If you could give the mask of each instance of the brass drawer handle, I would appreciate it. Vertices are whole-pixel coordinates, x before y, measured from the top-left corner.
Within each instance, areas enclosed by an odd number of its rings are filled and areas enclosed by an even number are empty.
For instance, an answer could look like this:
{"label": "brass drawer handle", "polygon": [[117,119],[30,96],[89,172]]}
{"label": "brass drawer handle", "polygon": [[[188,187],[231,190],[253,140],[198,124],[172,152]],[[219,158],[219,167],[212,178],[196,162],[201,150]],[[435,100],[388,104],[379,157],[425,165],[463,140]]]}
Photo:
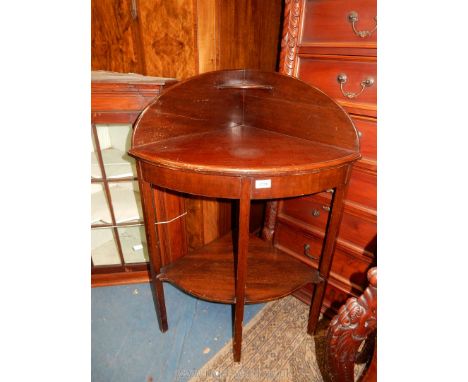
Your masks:
{"label": "brass drawer handle", "polygon": [[376,24],[374,28],[370,31],[358,31],[356,28],[356,24],[359,20],[357,11],[351,11],[348,15],[348,20],[351,24],[354,32],[358,37],[365,38],[369,37],[374,33],[377,28],[377,18],[375,15],[374,19]]}
{"label": "brass drawer handle", "polygon": [[330,207],[326,205],[323,205],[322,208],[323,210],[329,212],[330,211]]}
{"label": "brass drawer handle", "polygon": [[361,138],[363,134],[362,133],[362,132],[358,130],[357,133],[358,137]]}
{"label": "brass drawer handle", "polygon": [[314,208],[312,211],[312,215],[315,217],[321,216],[320,215],[320,211],[318,209]]}
{"label": "brass drawer handle", "polygon": [[317,260],[317,258],[311,255],[310,252],[310,246],[309,244],[305,244],[304,247],[304,255],[310,258],[311,259]]}
{"label": "brass drawer handle", "polygon": [[337,80],[340,84],[340,88],[342,93],[344,97],[351,99],[357,98],[364,90],[366,88],[373,86],[374,82],[374,78],[370,77],[366,78],[361,81],[361,87],[360,91],[355,93],[351,92],[348,92],[343,89],[343,85],[347,82],[347,76],[345,73],[341,73],[337,76]]}

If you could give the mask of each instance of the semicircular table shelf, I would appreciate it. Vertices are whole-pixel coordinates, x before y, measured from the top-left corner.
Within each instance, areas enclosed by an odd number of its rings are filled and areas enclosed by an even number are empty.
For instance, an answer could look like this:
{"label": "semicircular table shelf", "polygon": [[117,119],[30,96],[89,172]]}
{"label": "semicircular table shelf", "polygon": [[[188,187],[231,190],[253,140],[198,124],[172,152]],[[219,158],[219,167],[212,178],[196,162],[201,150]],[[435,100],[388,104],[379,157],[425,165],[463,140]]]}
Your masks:
{"label": "semicircular table shelf", "polygon": [[[158,319],[162,332],[168,329],[162,281],[170,282],[194,296],[211,301],[234,304],[234,359],[240,362],[244,304],[263,302],[286,296],[309,283],[317,284],[312,301],[307,332],[313,333],[319,316],[343,208],[343,201],[353,163],[360,158],[358,135],[351,119],[339,105],[321,91],[293,78],[274,73],[251,70],[230,70],[202,74],[171,87],[145,109],[135,126],[130,154],[138,160],[138,171]],[[273,247],[271,242],[249,234],[250,201],[257,199],[281,199],[312,194],[333,189],[333,200],[318,269],[312,268],[308,262]],[[164,233],[163,225],[183,220],[183,216],[167,217],[169,194],[173,192],[209,197],[239,200],[239,222],[234,231],[194,251],[186,251],[184,237],[180,237],[180,254],[170,257],[160,239]]]}

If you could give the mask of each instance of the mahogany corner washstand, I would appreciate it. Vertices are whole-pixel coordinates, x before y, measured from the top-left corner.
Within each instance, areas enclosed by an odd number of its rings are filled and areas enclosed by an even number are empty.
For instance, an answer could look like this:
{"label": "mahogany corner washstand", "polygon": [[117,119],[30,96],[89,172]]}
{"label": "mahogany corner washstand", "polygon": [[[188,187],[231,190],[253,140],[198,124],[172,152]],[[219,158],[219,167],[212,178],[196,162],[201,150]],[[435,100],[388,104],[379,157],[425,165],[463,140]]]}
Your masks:
{"label": "mahogany corner washstand", "polygon": [[[309,283],[317,284],[310,308],[308,332],[313,334],[319,316],[343,208],[343,202],[353,162],[360,158],[358,135],[352,121],[342,107],[322,92],[296,79],[275,73],[250,70],[227,70],[207,73],[194,77],[169,88],[143,111],[135,126],[130,154],[138,160],[138,172],[158,319],[162,332],[168,329],[162,281],[170,282],[188,293],[205,300],[234,304],[234,360],[240,362],[244,305],[268,301],[288,295]],[[333,189],[333,199],[318,271],[298,258],[274,248],[271,242],[249,234],[250,200],[290,198]],[[175,244],[180,250],[176,256],[166,254],[167,246],[162,244],[163,225],[182,224],[185,215],[167,216],[169,195],[175,193],[239,200],[238,226],[229,234],[193,251],[187,251],[183,236]]]}

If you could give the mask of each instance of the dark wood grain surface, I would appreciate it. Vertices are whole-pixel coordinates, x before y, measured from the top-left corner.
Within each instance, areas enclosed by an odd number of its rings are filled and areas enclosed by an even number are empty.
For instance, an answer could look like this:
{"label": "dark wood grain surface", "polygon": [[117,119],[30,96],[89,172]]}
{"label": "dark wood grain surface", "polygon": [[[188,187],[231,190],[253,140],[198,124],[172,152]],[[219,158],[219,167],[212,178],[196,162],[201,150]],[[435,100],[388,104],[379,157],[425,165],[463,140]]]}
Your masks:
{"label": "dark wood grain surface", "polygon": [[[134,131],[130,153],[139,161],[141,184],[152,184],[153,193],[143,193],[146,207],[153,204],[157,221],[145,218],[146,230],[159,233],[159,247],[149,246],[153,256],[159,256],[158,264],[164,265],[155,279],[157,310],[161,328],[165,331],[164,295],[160,281],[168,281],[197,296],[213,301],[234,303],[234,329],[233,352],[235,361],[240,361],[244,304],[282,297],[307,284],[316,284],[308,321],[308,333],[315,331],[331,268],[335,245],[344,209],[344,201],[352,166],[360,157],[357,130],[344,109],[322,92],[302,82],[280,74],[250,70],[234,70],[207,73],[180,83],[170,88],[148,107],[138,120]],[[318,271],[300,257],[274,249],[271,242],[249,236],[250,202],[254,199],[274,199],[312,194],[329,189],[334,190],[328,213],[324,215],[326,222],[324,243],[318,263]],[[190,252],[182,229],[185,218],[179,202],[183,193],[238,200],[238,214],[233,216],[238,222],[233,232],[233,240],[228,236]],[[174,222],[174,232],[180,232],[180,246],[166,246],[168,231]]]}
{"label": "dark wood grain surface", "polygon": [[[168,281],[177,285],[187,292],[205,300],[228,303],[235,303],[235,273],[232,235],[228,234],[201,248],[192,252],[186,256],[162,269],[158,278],[163,281]],[[318,281],[318,274],[302,262],[291,257],[252,234],[249,239],[247,262],[246,294],[245,299],[247,303],[255,303],[268,301],[289,294],[308,283]]]}
{"label": "dark wood grain surface", "polygon": [[254,68],[272,71],[276,68],[282,4],[282,0],[179,0],[175,1],[151,0],[92,0],[91,5],[91,25],[92,69],[134,73],[183,79],[212,70],[242,68]]}
{"label": "dark wood grain surface", "polygon": [[[235,127],[222,129],[196,134],[190,134],[145,145],[131,150],[132,154],[143,160],[150,162],[156,162],[163,166],[206,173],[259,174],[268,174],[273,175],[286,172],[298,172],[310,170],[326,166],[338,166],[358,158],[359,154],[354,151],[270,131],[259,128],[239,125]],[[267,144],[258,144],[263,141]]]}
{"label": "dark wood grain surface", "polygon": [[348,19],[349,12],[355,11],[359,17],[355,27],[359,31],[370,31],[375,27],[376,23],[375,19],[377,12],[377,3],[373,0],[310,0],[305,2],[304,17],[309,21],[303,25],[301,44],[304,45],[320,45],[319,44],[351,47],[368,46],[376,47],[377,35],[377,31],[364,38],[357,35],[353,32],[352,26]]}
{"label": "dark wood grain surface", "polygon": [[[297,76],[307,82],[313,84],[335,99],[339,100],[342,105],[359,107],[366,110],[370,113],[376,110],[377,94],[377,72],[376,57],[343,56],[331,55],[319,55],[305,54],[300,56],[298,63]],[[344,91],[357,93],[361,88],[361,81],[369,77],[373,78],[374,82],[373,86],[367,88],[356,98],[350,99],[344,96],[341,90],[337,78],[340,73],[347,74],[347,80],[343,87]]]}
{"label": "dark wood grain surface", "polygon": [[91,66],[93,70],[103,70],[127,73],[135,73],[146,74],[145,55],[144,57],[140,29],[139,20],[137,16],[135,6],[136,2],[133,0],[93,0],[91,3],[91,48],[92,52],[91,57]]}
{"label": "dark wood grain surface", "polygon": [[142,44],[142,52],[145,59],[145,74],[181,79],[196,75],[198,71],[197,36],[197,0],[189,0],[168,1],[162,0],[139,0],[137,10],[140,27],[139,31]]}
{"label": "dark wood grain surface", "polygon": [[[134,152],[143,145],[183,135],[207,132],[217,128],[228,128],[240,125],[259,128],[330,145],[336,148],[349,149],[355,151],[359,150],[359,140],[353,122],[340,106],[320,90],[312,87],[301,81],[290,82],[290,78],[276,73],[253,70],[234,70],[232,71],[220,71],[203,74],[190,80],[179,83],[160,96],[140,117],[132,143]],[[157,124],[160,128],[154,129]]]}

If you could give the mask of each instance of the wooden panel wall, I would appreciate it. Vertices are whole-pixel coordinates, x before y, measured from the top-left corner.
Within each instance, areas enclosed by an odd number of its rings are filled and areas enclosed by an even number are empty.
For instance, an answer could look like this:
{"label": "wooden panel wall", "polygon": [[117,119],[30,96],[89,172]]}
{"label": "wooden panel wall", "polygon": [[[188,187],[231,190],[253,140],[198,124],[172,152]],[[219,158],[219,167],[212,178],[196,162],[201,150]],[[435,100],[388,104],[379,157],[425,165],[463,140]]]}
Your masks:
{"label": "wooden panel wall", "polygon": [[186,222],[188,243],[189,249],[195,249],[201,247],[228,232],[231,226],[231,202],[227,200],[223,200],[219,199],[190,196],[185,199],[186,209],[188,213],[186,217]]}
{"label": "wooden panel wall", "polygon": [[146,74],[163,77],[172,77],[180,79],[188,78],[198,73],[198,62],[196,28],[196,0],[139,0],[139,10],[141,30],[146,66]]}
{"label": "wooden panel wall", "polygon": [[224,69],[249,68],[274,71],[276,69],[282,9],[282,0],[197,0],[198,25],[199,72]]}
{"label": "wooden panel wall", "polygon": [[184,79],[199,73],[214,70],[240,68],[251,68],[275,71],[276,67],[281,24],[282,0],[92,0],[92,69],[122,72],[132,72],[146,75]]}
{"label": "wooden panel wall", "polygon": [[220,42],[220,68],[253,68],[274,71],[276,67],[277,51],[280,32],[279,28],[281,13],[281,0],[246,0],[242,1],[228,0],[221,3],[219,20]]}
{"label": "wooden panel wall", "polygon": [[91,60],[93,70],[105,70],[126,73],[130,72],[135,73],[146,74],[145,67],[144,56],[142,50],[139,29],[138,18],[132,0],[91,0],[91,7],[92,16],[91,21]]}

